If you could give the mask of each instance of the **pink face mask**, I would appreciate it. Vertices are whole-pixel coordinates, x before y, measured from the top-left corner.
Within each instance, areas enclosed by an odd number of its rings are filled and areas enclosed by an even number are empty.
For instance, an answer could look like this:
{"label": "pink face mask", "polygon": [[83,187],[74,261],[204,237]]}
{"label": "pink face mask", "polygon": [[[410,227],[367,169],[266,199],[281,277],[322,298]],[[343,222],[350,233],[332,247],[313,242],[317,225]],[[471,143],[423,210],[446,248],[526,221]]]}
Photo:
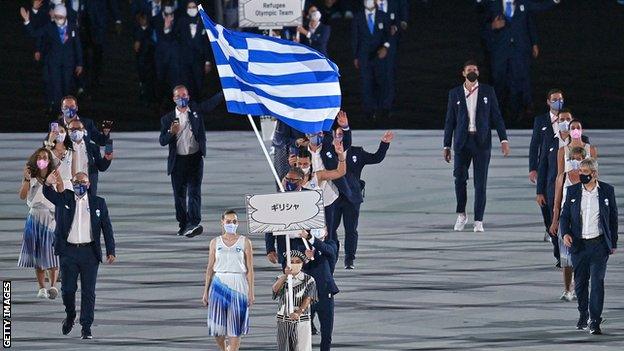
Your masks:
{"label": "pink face mask", "polygon": [[582,135],[582,130],[580,129],[573,129],[572,131],[571,129],[570,136],[574,139],[580,139]]}
{"label": "pink face mask", "polygon": [[48,160],[40,159],[38,160],[37,161],[37,167],[41,170],[47,169],[49,162]]}

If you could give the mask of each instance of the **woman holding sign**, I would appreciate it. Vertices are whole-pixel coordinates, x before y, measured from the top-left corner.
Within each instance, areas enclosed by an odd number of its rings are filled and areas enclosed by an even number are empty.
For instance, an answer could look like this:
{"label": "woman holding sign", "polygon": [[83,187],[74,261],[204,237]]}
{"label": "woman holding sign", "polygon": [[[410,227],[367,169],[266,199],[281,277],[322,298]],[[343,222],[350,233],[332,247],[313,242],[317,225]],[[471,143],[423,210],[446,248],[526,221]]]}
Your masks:
{"label": "woman holding sign", "polygon": [[249,307],[254,303],[254,278],[252,245],[250,240],[241,235],[237,234],[238,220],[235,211],[229,210],[224,212],[221,218],[223,234],[210,242],[209,257],[205,278],[205,284],[202,301],[204,305],[208,307],[208,315],[207,319],[208,333],[216,338],[217,345],[221,351],[239,351],[241,336],[248,333],[249,327]]}

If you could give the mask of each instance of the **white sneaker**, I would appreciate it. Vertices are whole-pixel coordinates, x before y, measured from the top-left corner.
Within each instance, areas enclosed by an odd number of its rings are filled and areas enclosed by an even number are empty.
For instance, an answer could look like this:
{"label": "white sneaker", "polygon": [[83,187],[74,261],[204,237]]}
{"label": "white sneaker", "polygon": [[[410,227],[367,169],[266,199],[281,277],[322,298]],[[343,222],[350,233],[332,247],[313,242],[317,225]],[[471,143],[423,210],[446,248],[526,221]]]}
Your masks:
{"label": "white sneaker", "polygon": [[483,223],[482,221],[475,221],[473,231],[476,232],[484,232]]}
{"label": "white sneaker", "polygon": [[40,288],[37,295],[37,298],[41,298],[45,299],[49,298],[47,290],[44,288]]}
{"label": "white sneaker", "polygon": [[577,300],[577,296],[573,290],[571,293],[571,300],[577,301],[575,300]]}
{"label": "white sneaker", "polygon": [[457,218],[456,222],[454,226],[454,231],[463,231],[465,226],[467,222],[467,216],[464,214],[459,214]]}
{"label": "white sneaker", "polygon": [[564,301],[568,298],[567,297],[568,292],[567,291],[563,291],[562,295],[560,296],[560,300]]}

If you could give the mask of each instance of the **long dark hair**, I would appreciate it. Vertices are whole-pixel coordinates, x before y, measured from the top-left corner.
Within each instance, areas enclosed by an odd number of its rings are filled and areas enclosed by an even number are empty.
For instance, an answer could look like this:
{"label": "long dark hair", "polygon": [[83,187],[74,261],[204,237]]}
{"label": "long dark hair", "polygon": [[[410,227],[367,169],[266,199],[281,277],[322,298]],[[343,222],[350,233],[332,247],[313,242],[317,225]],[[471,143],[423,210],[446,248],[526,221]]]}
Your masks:
{"label": "long dark hair", "polygon": [[[55,169],[51,151],[43,147],[36,150],[29,158],[27,162],[27,166],[30,172],[31,176],[36,178],[40,181],[43,182]],[[48,157],[48,166],[44,177],[40,177],[40,173],[37,164],[37,157],[41,152],[45,152]]]}

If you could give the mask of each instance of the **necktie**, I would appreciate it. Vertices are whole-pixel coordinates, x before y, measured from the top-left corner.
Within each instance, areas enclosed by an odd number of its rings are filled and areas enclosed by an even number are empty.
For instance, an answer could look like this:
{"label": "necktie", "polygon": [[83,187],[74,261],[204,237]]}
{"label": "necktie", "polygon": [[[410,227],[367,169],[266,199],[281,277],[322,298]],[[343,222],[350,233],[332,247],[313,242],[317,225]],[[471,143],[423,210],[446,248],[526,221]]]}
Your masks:
{"label": "necktie", "polygon": [[373,15],[374,14],[370,13],[368,15],[368,27],[371,34],[373,34],[374,30],[374,22]]}
{"label": "necktie", "polygon": [[505,17],[508,19],[506,20],[510,20],[512,17],[513,6],[511,1],[507,1],[505,7]]}

